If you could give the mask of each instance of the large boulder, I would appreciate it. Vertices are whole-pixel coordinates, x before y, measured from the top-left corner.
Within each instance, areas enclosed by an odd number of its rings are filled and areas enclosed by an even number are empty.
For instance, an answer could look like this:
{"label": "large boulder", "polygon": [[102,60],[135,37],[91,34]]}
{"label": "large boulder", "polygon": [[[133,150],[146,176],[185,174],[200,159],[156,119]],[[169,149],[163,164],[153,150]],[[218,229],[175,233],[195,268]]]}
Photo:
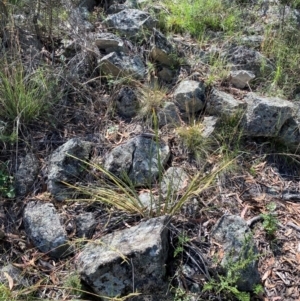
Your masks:
{"label": "large boulder", "polygon": [[252,291],[256,285],[260,283],[260,276],[258,270],[258,251],[254,243],[250,228],[248,226],[245,220],[238,216],[230,215],[223,215],[211,231],[211,236],[216,242],[222,246],[224,254],[221,264],[227,273],[232,273],[231,276],[236,278],[236,284],[239,290],[244,291]]}
{"label": "large boulder", "polygon": [[105,160],[104,167],[109,171],[119,177],[127,175],[134,185],[139,186],[147,186],[155,181],[159,174],[163,170],[163,166],[167,163],[170,154],[170,150],[167,144],[163,141],[157,142],[155,136],[144,134],[131,139],[124,144],[116,147],[108,154]]}
{"label": "large boulder", "polygon": [[130,39],[136,40],[141,37],[144,37],[151,34],[152,30],[155,26],[157,22],[149,13],[136,9],[125,9],[115,14],[109,15],[105,21],[105,23],[111,28],[116,30],[120,34]]}
{"label": "large boulder", "polygon": [[69,197],[70,197],[70,193],[67,189],[65,185],[61,183],[62,181],[66,182],[70,182],[75,181],[79,177],[82,172],[83,168],[83,164],[81,160],[88,160],[90,155],[92,143],[84,141],[77,138],[73,138],[61,146],[53,152],[50,156],[48,160],[47,172],[48,182],[48,190],[58,201],[62,201]]}
{"label": "large boulder", "polygon": [[59,216],[53,204],[49,203],[44,203],[32,201],[27,204],[27,205],[24,211],[24,216],[23,216],[25,227],[26,232],[29,237],[32,241],[35,246],[42,252],[46,253],[51,256],[56,258],[60,258],[70,254],[70,247],[67,240],[67,236],[65,230],[61,224]]}
{"label": "large boulder", "polygon": [[247,108],[246,113],[243,121],[244,133],[249,136],[257,137],[261,136],[268,137],[277,137],[282,127],[287,120],[293,117],[295,109],[293,103],[283,99],[271,97],[263,97],[258,95],[254,93],[249,93],[244,99],[247,104]]}
{"label": "large boulder", "polygon": [[85,246],[79,255],[77,261],[77,269],[81,276],[82,280],[90,286],[94,292],[105,298],[123,297],[133,292],[138,292],[142,294],[134,300],[145,300],[146,295],[153,298],[146,300],[164,300],[168,289],[168,282],[165,278],[166,274],[166,262],[168,254],[168,230],[167,226],[168,218],[164,216],[148,220],[139,224],[139,225],[109,234]]}
{"label": "large boulder", "polygon": [[205,87],[203,82],[199,82],[194,80],[183,80],[176,89],[174,93],[174,98],[177,106],[182,113],[184,117],[192,116],[199,111],[204,108],[205,100]]}

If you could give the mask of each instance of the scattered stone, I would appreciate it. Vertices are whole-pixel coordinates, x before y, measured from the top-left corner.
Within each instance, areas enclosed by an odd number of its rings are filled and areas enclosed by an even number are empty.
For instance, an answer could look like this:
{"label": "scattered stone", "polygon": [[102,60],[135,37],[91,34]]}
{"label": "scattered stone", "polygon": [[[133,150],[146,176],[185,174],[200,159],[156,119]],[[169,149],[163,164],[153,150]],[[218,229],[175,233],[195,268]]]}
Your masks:
{"label": "scattered stone", "polygon": [[205,88],[204,83],[192,80],[183,80],[176,89],[174,93],[174,98],[178,107],[185,117],[191,116],[199,111],[204,108],[205,98]]}
{"label": "scattered stone", "polygon": [[78,257],[77,264],[77,269],[81,276],[82,280],[90,286],[94,292],[102,296],[113,298],[117,296],[123,297],[130,293],[137,291],[142,294],[134,300],[145,300],[145,295],[150,295],[152,301],[165,300],[169,282],[165,279],[166,271],[165,265],[168,254],[168,228],[167,230],[168,217],[164,216],[139,223],[139,225],[109,234],[101,238],[101,240],[90,243],[86,245]]}
{"label": "scattered stone", "polygon": [[287,146],[292,150],[298,152],[300,149],[300,120],[298,116],[296,114],[296,116],[289,118],[286,122],[282,127],[278,135],[278,138],[280,142]]}
{"label": "scattered stone", "polygon": [[155,29],[153,29],[153,34],[151,40],[151,47],[150,56],[151,56],[153,60],[160,62],[162,64],[169,66],[173,66],[177,64],[177,62],[175,53],[174,49],[172,45],[162,33]]}
{"label": "scattered stone", "polygon": [[125,9],[117,13],[108,16],[105,22],[109,27],[115,29],[119,33],[127,38],[131,39],[135,41],[141,37],[149,36],[155,26],[157,22],[149,13],[136,9]]}
{"label": "scattered stone", "polygon": [[[251,231],[246,222],[241,217],[232,215],[223,215],[211,231],[211,236],[215,241],[223,246],[224,256],[221,263],[222,267],[228,272],[229,271],[233,272],[232,277],[238,276],[237,285],[238,289],[242,291],[252,291],[255,285],[260,284],[260,277],[257,266],[258,264],[258,251],[254,243]],[[238,270],[234,271],[234,265],[239,266]]]}
{"label": "scattered stone", "polygon": [[162,179],[161,186],[161,190],[162,194],[166,199],[166,197],[171,200],[176,200],[176,198],[178,194],[179,193],[183,194],[185,188],[187,188],[189,180],[189,177],[182,167],[170,167],[165,173]]}
{"label": "scattered stone", "polygon": [[101,50],[108,54],[112,52],[126,52],[126,49],[125,49],[123,40],[117,36],[111,33],[100,32],[94,34],[93,37],[95,45]]}
{"label": "scattered stone", "polygon": [[252,36],[248,36],[241,38],[241,43],[248,47],[256,49],[260,49],[261,45],[262,44],[264,40],[264,36],[260,35],[250,35]]}
{"label": "scattered stone", "polygon": [[27,234],[32,241],[35,246],[42,252],[46,253],[50,256],[56,258],[60,258],[69,255],[71,252],[71,250],[67,240],[67,236],[65,231],[60,222],[59,216],[53,204],[49,203],[42,203],[34,201],[30,201],[27,205],[24,211],[24,220],[25,230]]}
{"label": "scattered stone", "polygon": [[0,269],[0,283],[8,286],[10,284],[9,283],[8,279],[6,275],[7,275],[12,278],[13,282],[13,288],[16,289],[20,289],[31,286],[30,285],[30,282],[22,276],[22,271],[10,263],[9,264],[5,266]]}
{"label": "scattered stone", "polygon": [[107,11],[107,14],[115,14],[123,10],[128,9],[136,9],[138,8],[138,4],[136,0],[127,0],[126,2],[122,3],[121,3],[118,1],[115,2],[117,3],[112,3],[109,7]]}
{"label": "scattered stone", "polygon": [[116,98],[116,108],[119,115],[126,118],[130,118],[134,117],[137,113],[138,112],[139,104],[137,97],[134,91],[129,87],[122,87],[118,94]]}
{"label": "scattered stone", "polygon": [[146,69],[144,64],[141,58],[137,55],[133,56],[129,56],[124,53],[119,53],[113,52],[100,59],[99,64],[100,69],[107,75],[110,75],[117,78],[125,76],[131,76],[136,79],[143,79],[146,74]]}
{"label": "scattered stone", "polygon": [[164,67],[162,67],[162,69],[157,72],[158,78],[167,83],[171,83],[173,81],[174,75],[172,71],[168,68]]}
{"label": "scattered stone", "polygon": [[243,70],[239,70],[235,71],[231,71],[230,74],[230,81],[232,84],[234,86],[240,89],[242,89],[248,86],[250,81],[255,78],[255,76],[251,71]]}
{"label": "scattered stone", "polygon": [[213,89],[207,101],[206,108],[206,113],[210,115],[214,115],[219,116],[224,118],[231,117],[242,114],[246,109],[248,104],[244,101],[240,101],[235,99],[232,95],[216,89]]}
{"label": "scattered stone", "polygon": [[162,127],[166,125],[169,127],[175,127],[180,125],[181,124],[181,120],[176,106],[173,102],[165,102],[162,109],[158,111],[157,115],[159,124],[159,127]]}
{"label": "scattered stone", "polygon": [[149,137],[141,135],[131,139],[124,144],[116,147],[109,153],[105,160],[104,167],[109,171],[121,178],[126,173],[135,186],[141,186],[148,185],[154,181],[162,170],[164,165],[166,164],[170,154],[170,150],[167,144],[162,141],[158,143],[155,141],[155,137],[149,136]]}
{"label": "scattered stone", "polygon": [[267,137],[277,137],[284,123],[293,116],[294,109],[295,109],[294,105],[290,102],[286,100],[278,98],[270,97],[263,97],[258,95],[254,93],[249,93],[244,99],[247,103],[247,108],[246,113],[244,116],[243,124],[245,133],[246,135],[256,137],[262,136]]}
{"label": "scattered stone", "polygon": [[76,233],[77,237],[84,238],[91,238],[95,229],[96,225],[96,221],[94,216],[92,212],[85,212],[87,213],[83,213],[77,216],[75,220],[76,222]]}
{"label": "scattered stone", "polygon": [[139,194],[139,199],[143,206],[149,211],[154,211],[158,209],[159,205],[159,201],[158,197],[153,194],[154,193],[147,192],[143,192]]}
{"label": "scattered stone", "polygon": [[80,6],[85,8],[89,11],[93,11],[94,8],[97,4],[95,0],[83,0],[80,2]]}
{"label": "scattered stone", "polygon": [[32,153],[28,153],[22,160],[21,158],[21,163],[15,175],[15,179],[16,191],[17,196],[23,196],[27,193],[28,193],[36,178],[38,174],[39,170],[39,163],[37,159]]}
{"label": "scattered stone", "polygon": [[[68,191],[65,185],[61,183],[61,181],[68,182],[74,181],[79,177],[82,172],[83,164],[80,160],[88,160],[90,155],[92,143],[83,141],[78,138],[73,138],[61,146],[51,154],[48,160],[47,177],[48,175],[48,190],[58,201],[62,201],[69,197],[70,197],[70,191]],[[72,156],[76,158],[70,157]]]}
{"label": "scattered stone", "polygon": [[228,62],[232,64],[232,70],[246,70],[250,71],[257,77],[265,76],[273,71],[274,67],[270,60],[265,57],[259,52],[244,46],[236,46],[231,48],[223,55],[227,58]]}
{"label": "scattered stone", "polygon": [[209,138],[213,137],[216,132],[217,128],[219,124],[219,118],[217,117],[211,116],[207,116],[203,118],[203,122],[202,123],[203,127],[202,136],[205,138]]}

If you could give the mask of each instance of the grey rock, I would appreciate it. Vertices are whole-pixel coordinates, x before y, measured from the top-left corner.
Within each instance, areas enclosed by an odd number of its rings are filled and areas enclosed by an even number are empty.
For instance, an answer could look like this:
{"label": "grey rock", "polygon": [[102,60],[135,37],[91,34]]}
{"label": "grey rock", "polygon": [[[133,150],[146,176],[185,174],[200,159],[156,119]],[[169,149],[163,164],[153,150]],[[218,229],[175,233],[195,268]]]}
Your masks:
{"label": "grey rock", "polygon": [[191,116],[199,111],[204,108],[205,98],[205,88],[204,83],[192,80],[183,80],[176,89],[174,93],[174,97],[176,104],[185,117]]}
{"label": "grey rock", "polygon": [[234,86],[238,88],[242,89],[249,85],[249,81],[250,81],[255,78],[255,76],[251,71],[243,70],[238,70],[236,71],[231,71],[230,74],[230,81],[232,84]]}
{"label": "grey rock", "polygon": [[87,11],[92,11],[97,4],[95,0],[82,0],[79,5],[80,7],[84,7],[85,8],[89,10]]}
{"label": "grey rock", "polygon": [[247,103],[244,101],[240,101],[235,99],[232,95],[216,89],[213,89],[207,101],[206,108],[206,113],[210,115],[214,115],[226,118],[227,117],[233,117],[237,115],[237,114],[241,114],[246,111]]}
{"label": "grey rock", "polygon": [[261,136],[268,137],[277,137],[284,123],[293,116],[294,111],[295,107],[294,107],[293,103],[283,99],[271,97],[263,97],[258,95],[254,93],[250,93],[244,98],[247,103],[247,110],[243,120],[244,133],[249,136],[257,137]]}
{"label": "grey rock", "polygon": [[159,206],[159,201],[158,197],[153,194],[154,193],[146,192],[141,192],[143,193],[139,194],[139,200],[142,204],[148,211],[149,212],[153,211],[158,210]]}
{"label": "grey rock", "polygon": [[168,228],[167,230],[168,217],[163,216],[143,222],[136,226],[109,234],[103,237],[100,241],[96,241],[85,246],[85,247],[78,257],[77,264],[77,269],[81,276],[82,280],[92,288],[95,293],[105,297],[121,297],[138,290],[142,295],[136,300],[145,300],[145,295],[157,296],[154,300],[161,300],[166,298],[161,294],[166,294],[169,282],[165,280],[166,270],[165,266],[167,257],[168,247]]}
{"label": "grey rock", "polygon": [[[62,201],[69,197],[70,197],[70,192],[67,190],[65,185],[60,182],[62,181],[67,182],[71,182],[77,179],[82,172],[83,164],[80,160],[88,160],[91,150],[92,143],[84,141],[77,138],[73,138],[61,146],[51,154],[48,160],[47,172],[48,180],[48,190],[58,201]],[[76,157],[74,158],[70,157],[70,155]]]}
{"label": "grey rock", "polygon": [[105,22],[110,28],[115,29],[119,33],[124,36],[135,41],[141,37],[145,37],[150,35],[157,22],[149,13],[136,9],[125,9],[117,13],[108,16]]}
{"label": "grey rock", "polygon": [[104,74],[113,76],[117,78],[123,76],[131,76],[136,79],[143,79],[146,74],[146,69],[144,64],[141,58],[137,55],[133,56],[129,56],[124,53],[119,53],[113,52],[103,57],[99,62],[100,69]]}
{"label": "grey rock", "polygon": [[93,34],[94,43],[100,50],[104,50],[107,54],[113,52],[123,52],[127,51],[125,49],[123,40],[117,36],[111,33],[100,32],[98,33]]}
{"label": "grey rock", "polygon": [[168,68],[164,67],[162,67],[162,69],[157,72],[157,74],[158,78],[167,83],[171,83],[173,81],[174,75],[172,71]]}
{"label": "grey rock", "polygon": [[[95,46],[91,45],[87,48],[88,47],[83,47],[75,41],[73,48],[70,44],[70,49],[74,48],[78,49],[74,55],[70,58],[69,62],[68,77],[73,81],[79,81],[85,79],[90,76],[94,73],[97,66],[97,60],[100,56],[100,50]],[[72,50],[70,54],[68,50],[65,51],[66,58],[72,55]]]}
{"label": "grey rock", "polygon": [[253,48],[255,49],[259,49],[264,40],[264,36],[260,35],[252,35],[250,36],[242,37],[241,39],[241,43],[247,47]]}
{"label": "grey rock", "polygon": [[141,135],[131,139],[124,144],[116,147],[109,153],[105,160],[104,166],[107,170],[120,177],[126,173],[135,186],[139,186],[148,185],[154,182],[168,159],[170,154],[170,150],[167,144],[162,141],[158,143],[151,137],[149,138]]}
{"label": "grey rock", "polygon": [[70,254],[71,250],[69,245],[67,239],[66,233],[60,222],[59,216],[53,204],[49,203],[43,203],[32,201],[27,204],[27,205],[24,211],[24,215],[23,217],[25,226],[25,230],[27,234],[32,241],[35,246],[41,251],[48,254],[53,257],[60,258]]}
{"label": "grey rock", "polygon": [[162,108],[162,109],[159,110],[157,114],[159,124],[159,128],[160,127],[167,125],[169,127],[176,127],[180,125],[181,124],[181,120],[176,105],[172,102],[165,102]]}
{"label": "grey rock", "polygon": [[300,121],[298,113],[297,115],[292,117],[288,119],[284,125],[282,127],[278,135],[278,138],[280,142],[287,146],[292,150],[296,152],[298,152],[300,148]]}
{"label": "grey rock", "polygon": [[139,107],[139,103],[136,95],[134,91],[129,87],[122,87],[117,96],[116,97],[116,107],[118,114],[122,116],[123,117],[130,118],[134,117],[137,113]]}
{"label": "grey rock", "polygon": [[184,192],[183,190],[188,186],[189,178],[189,177],[182,167],[170,167],[165,173],[162,179],[161,186],[161,191],[163,196],[172,199],[170,200],[175,200],[179,193],[183,194]]}
{"label": "grey rock", "polygon": [[136,0],[127,0],[127,1],[123,3],[119,3],[119,1],[117,1],[114,3],[110,4],[110,5],[107,11],[107,14],[114,14],[126,9],[134,9],[138,8],[138,4]]}
{"label": "grey rock", "polygon": [[255,245],[249,228],[246,222],[241,217],[232,215],[223,215],[212,230],[211,237],[216,240],[216,242],[222,245],[224,252],[224,256],[221,263],[227,273],[235,264],[240,266],[242,262],[247,264],[236,271],[234,276],[239,277],[236,284],[239,290],[244,291],[252,291],[255,285],[260,283],[260,277],[257,266],[258,264],[258,251]]}
{"label": "grey rock", "polygon": [[74,37],[79,34],[83,35],[94,30],[94,25],[88,21],[89,16],[90,14],[87,7],[81,6],[83,7],[78,7],[74,9],[67,8],[65,9],[69,10],[68,19],[61,24],[59,29],[63,32],[65,32],[66,28],[71,30],[71,34]]}
{"label": "grey rock", "polygon": [[37,159],[32,153],[28,153],[21,161],[21,163],[15,175],[15,179],[16,193],[19,196],[23,196],[29,191],[35,180],[38,174],[39,170],[39,163]]}
{"label": "grey rock", "polygon": [[[268,20],[268,24],[273,26],[273,28],[278,28],[282,25],[282,20],[288,21],[289,24],[293,24],[295,28],[299,27],[300,23],[300,13],[298,9],[294,9],[291,7],[287,5],[280,5],[277,3],[272,3],[272,5],[265,6],[264,9],[263,14]],[[269,1],[264,1],[267,2]]]}
{"label": "grey rock", "polygon": [[202,136],[205,138],[211,138],[215,135],[218,128],[220,118],[213,116],[207,116],[203,118],[203,122],[202,123],[203,127]]}
{"label": "grey rock", "polygon": [[[29,31],[25,30],[20,27],[17,32],[14,33],[11,31],[4,32],[7,37],[7,43],[13,42],[18,39],[19,46],[22,53],[22,57],[25,67],[28,72],[32,72],[32,70],[36,70],[41,63],[43,62],[42,45],[38,38]],[[10,48],[13,49],[14,46]]]}
{"label": "grey rock", "polygon": [[96,226],[96,221],[94,216],[92,212],[87,212],[79,215],[75,218],[76,226],[76,235],[81,238],[85,237],[86,238],[91,238],[94,230]]}
{"label": "grey rock", "polygon": [[244,46],[236,46],[231,48],[223,54],[231,65],[231,70],[247,70],[252,72],[257,77],[265,76],[271,73],[274,69],[274,67],[270,60],[265,57],[259,52]]}
{"label": "grey rock", "polygon": [[153,60],[160,62],[162,64],[169,66],[174,66],[178,63],[177,62],[175,54],[175,51],[172,45],[162,33],[155,29],[153,29],[153,34],[150,41],[151,41],[151,47],[150,56],[151,56]]}
{"label": "grey rock", "polygon": [[30,286],[30,281],[22,276],[22,271],[16,267],[9,263],[9,264],[5,266],[0,269],[0,283],[8,286],[8,280],[6,276],[5,277],[5,273],[9,275],[13,280],[14,289],[20,289],[25,288]]}

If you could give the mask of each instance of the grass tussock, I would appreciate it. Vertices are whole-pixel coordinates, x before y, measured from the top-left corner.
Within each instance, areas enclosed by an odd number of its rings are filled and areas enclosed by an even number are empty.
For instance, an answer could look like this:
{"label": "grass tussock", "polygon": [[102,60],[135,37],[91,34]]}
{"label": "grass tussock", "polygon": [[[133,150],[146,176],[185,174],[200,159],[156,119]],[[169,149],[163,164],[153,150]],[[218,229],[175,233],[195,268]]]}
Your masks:
{"label": "grass tussock", "polygon": [[11,122],[15,122],[17,121],[23,124],[28,124],[33,121],[45,116],[48,112],[59,96],[56,89],[58,89],[56,80],[50,78],[48,70],[41,68],[38,69],[32,73],[26,74],[24,67],[21,63],[18,62],[14,64],[10,64],[2,63],[0,67],[0,118]]}
{"label": "grass tussock", "polygon": [[[150,210],[142,203],[136,190],[132,184],[117,177],[106,170],[100,165],[84,162],[86,164],[97,173],[105,177],[106,178],[99,178],[97,182],[88,186],[80,185],[76,186],[68,183],[63,183],[68,187],[74,189],[81,196],[80,200],[88,202],[99,202],[106,205],[131,214],[137,214],[144,217],[152,217],[164,215],[174,215],[180,212],[181,208],[189,201],[191,197],[198,195],[210,187],[219,173],[223,172],[233,164],[235,160],[224,161],[219,165],[214,167],[210,174],[199,172],[194,176],[184,192],[175,202],[167,197],[165,200],[163,196],[159,194],[157,198],[153,198],[153,202],[157,200],[155,204],[151,204]],[[108,184],[107,179],[111,182]]]}
{"label": "grass tussock", "polygon": [[187,153],[188,153],[198,162],[208,157],[210,152],[211,152],[212,140],[203,136],[204,126],[200,123],[194,123],[193,125],[187,126],[182,126],[176,129],[176,131],[183,146]]}

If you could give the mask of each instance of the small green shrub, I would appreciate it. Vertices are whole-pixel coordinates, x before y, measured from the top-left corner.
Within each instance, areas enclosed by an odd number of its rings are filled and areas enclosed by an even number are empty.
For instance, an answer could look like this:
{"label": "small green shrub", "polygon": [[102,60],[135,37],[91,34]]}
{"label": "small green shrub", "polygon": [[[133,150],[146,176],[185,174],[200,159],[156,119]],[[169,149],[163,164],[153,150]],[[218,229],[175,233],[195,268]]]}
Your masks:
{"label": "small green shrub", "polygon": [[263,227],[268,235],[271,237],[274,236],[274,235],[277,230],[278,225],[277,227],[278,222],[276,212],[275,213],[276,208],[276,204],[272,202],[273,203],[268,204],[267,206],[268,212],[266,213],[261,214],[261,216],[263,219]]}
{"label": "small green shrub", "polygon": [[184,248],[184,245],[190,240],[186,234],[187,233],[182,233],[182,234],[178,236],[178,242],[177,246],[174,251],[174,257],[176,257],[183,252]]}
{"label": "small green shrub", "polygon": [[3,164],[1,165],[0,163],[0,196],[10,198],[14,198],[15,196],[15,191],[13,177],[8,174],[10,173],[8,173],[5,165]]}

